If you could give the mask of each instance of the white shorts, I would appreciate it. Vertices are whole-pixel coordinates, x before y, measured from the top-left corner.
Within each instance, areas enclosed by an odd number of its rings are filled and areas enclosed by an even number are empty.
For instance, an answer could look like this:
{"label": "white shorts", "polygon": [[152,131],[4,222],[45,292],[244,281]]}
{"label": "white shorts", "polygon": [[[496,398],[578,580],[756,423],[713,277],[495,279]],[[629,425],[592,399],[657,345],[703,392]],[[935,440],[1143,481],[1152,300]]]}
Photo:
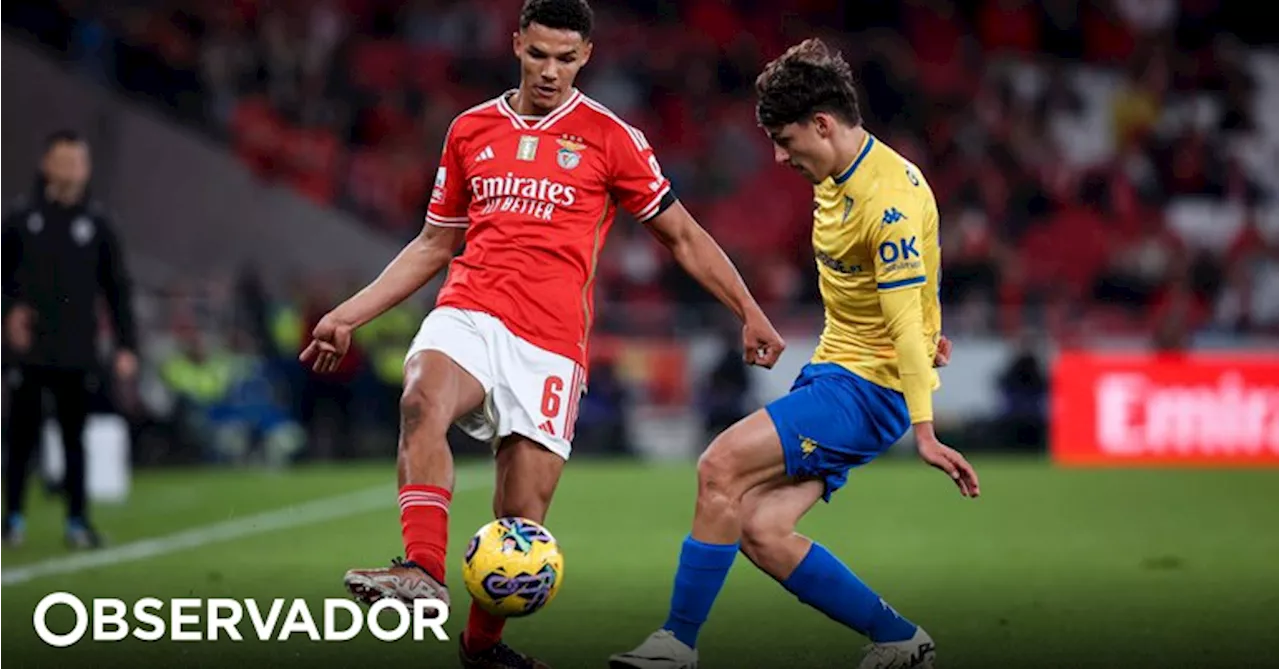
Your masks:
{"label": "white shorts", "polygon": [[425,318],[406,355],[406,361],[420,351],[433,350],[441,351],[480,382],[487,396],[482,406],[458,419],[455,424],[473,438],[488,442],[495,450],[503,437],[516,433],[532,440],[568,460],[580,399],[585,390],[583,370],[577,362],[538,347],[516,336],[498,319],[485,313],[448,307],[435,308]]}

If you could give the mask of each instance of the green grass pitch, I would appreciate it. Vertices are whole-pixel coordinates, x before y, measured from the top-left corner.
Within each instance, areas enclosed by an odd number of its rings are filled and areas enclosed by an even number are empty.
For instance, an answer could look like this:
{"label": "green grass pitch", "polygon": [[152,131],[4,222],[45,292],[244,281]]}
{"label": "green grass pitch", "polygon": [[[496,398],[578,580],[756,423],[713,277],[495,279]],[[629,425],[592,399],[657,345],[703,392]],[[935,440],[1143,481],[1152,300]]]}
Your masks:
{"label": "green grass pitch", "polygon": [[[903,613],[927,627],[939,643],[939,667],[1277,667],[1277,474],[1273,471],[1061,470],[1037,459],[979,458],[983,498],[963,500],[944,476],[912,460],[886,459],[857,471],[830,505],[819,505],[800,528],[829,547]],[[471,533],[490,518],[489,470],[484,463],[463,464],[460,476],[474,485],[458,492],[452,510],[450,578],[456,608],[447,626],[454,640],[384,643],[364,634],[347,643],[317,643],[300,636],[285,642],[259,642],[247,620],[240,627],[253,641],[80,643],[64,650],[45,647],[33,632],[32,615],[38,599],[55,590],[71,591],[83,599],[160,597],[309,598],[342,597],[341,574],[352,566],[382,565],[401,550],[393,467],[387,463],[316,467],[283,474],[218,470],[140,472],[128,505],[96,508],[96,520],[115,546],[378,486],[386,486],[386,506],[331,520],[262,533],[126,563],[37,578],[3,587],[3,659],[12,667],[279,667],[456,666],[456,638],[464,625],[466,594],[459,580],[461,552]],[[663,622],[674,565],[694,507],[693,467],[581,460],[570,464],[547,522],[567,557],[563,589],[547,610],[508,625],[507,641],[557,667],[603,667],[609,653],[629,648]],[[703,667],[852,667],[866,641],[800,604],[744,559],[738,559],[699,643]],[[62,556],[60,506],[33,493],[27,546],[3,552],[4,572]],[[56,632],[70,628],[64,608],[49,618]]]}

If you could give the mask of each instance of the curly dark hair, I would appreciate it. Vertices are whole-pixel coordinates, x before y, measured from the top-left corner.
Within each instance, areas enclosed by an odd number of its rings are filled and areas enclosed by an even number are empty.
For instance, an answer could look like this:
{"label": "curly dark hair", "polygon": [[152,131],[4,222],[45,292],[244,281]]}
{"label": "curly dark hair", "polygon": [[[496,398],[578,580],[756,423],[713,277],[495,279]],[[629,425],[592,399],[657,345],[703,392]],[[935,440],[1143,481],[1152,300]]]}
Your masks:
{"label": "curly dark hair", "polygon": [[764,128],[776,128],[810,119],[816,112],[826,112],[851,125],[859,125],[862,120],[850,67],[839,53],[831,50],[820,39],[812,38],[790,48],[782,55],[768,64],[757,78],[755,84],[757,96],[757,120]]}
{"label": "curly dark hair", "polygon": [[593,12],[586,0],[526,0],[520,14],[519,28],[523,31],[535,22],[548,28],[577,31],[584,39],[589,39],[593,25]]}

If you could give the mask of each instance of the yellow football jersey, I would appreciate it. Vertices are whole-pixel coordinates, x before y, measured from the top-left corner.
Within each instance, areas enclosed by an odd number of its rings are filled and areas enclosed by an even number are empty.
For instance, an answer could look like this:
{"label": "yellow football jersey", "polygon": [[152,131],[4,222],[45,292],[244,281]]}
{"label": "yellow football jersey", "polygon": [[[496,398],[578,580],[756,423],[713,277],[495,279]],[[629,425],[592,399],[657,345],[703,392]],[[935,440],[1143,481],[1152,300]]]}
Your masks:
{"label": "yellow football jersey", "polygon": [[886,291],[920,291],[922,310],[922,333],[928,358],[929,389],[936,389],[940,382],[932,364],[941,330],[941,311],[938,294],[940,276],[939,215],[934,195],[918,168],[869,133],[854,162],[836,178],[829,178],[814,187],[815,207],[812,237],[825,313],[825,325],[812,362],[833,362],[876,384],[903,392],[899,361],[879,295]]}

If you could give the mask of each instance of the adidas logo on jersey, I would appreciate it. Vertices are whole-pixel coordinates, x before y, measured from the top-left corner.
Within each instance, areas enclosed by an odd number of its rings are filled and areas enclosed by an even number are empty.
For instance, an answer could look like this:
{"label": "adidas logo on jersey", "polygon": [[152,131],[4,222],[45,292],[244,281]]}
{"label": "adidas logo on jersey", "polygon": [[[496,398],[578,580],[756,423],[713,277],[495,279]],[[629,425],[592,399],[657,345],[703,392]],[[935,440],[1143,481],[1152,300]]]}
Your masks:
{"label": "adidas logo on jersey", "polygon": [[482,162],[488,160],[493,159],[495,154],[491,146],[487,146],[475,156],[474,162]]}
{"label": "adidas logo on jersey", "polygon": [[539,429],[553,436],[556,436],[554,428],[551,421],[547,420],[539,426]]}

